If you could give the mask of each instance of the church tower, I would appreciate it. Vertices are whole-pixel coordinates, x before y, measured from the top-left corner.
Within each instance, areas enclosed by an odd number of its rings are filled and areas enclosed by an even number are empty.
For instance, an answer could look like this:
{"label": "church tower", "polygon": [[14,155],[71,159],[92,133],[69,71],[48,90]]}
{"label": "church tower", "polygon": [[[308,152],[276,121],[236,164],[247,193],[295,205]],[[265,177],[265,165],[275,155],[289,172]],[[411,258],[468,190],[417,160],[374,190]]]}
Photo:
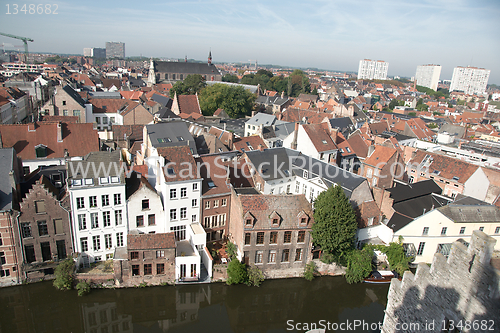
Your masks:
{"label": "church tower", "polygon": [[209,52],[208,61],[208,65],[211,65],[212,64],[212,60],[211,49]]}
{"label": "church tower", "polygon": [[151,87],[156,84],[156,79],[154,67],[154,63],[151,57],[150,62],[150,64],[148,76],[147,86],[150,87]]}

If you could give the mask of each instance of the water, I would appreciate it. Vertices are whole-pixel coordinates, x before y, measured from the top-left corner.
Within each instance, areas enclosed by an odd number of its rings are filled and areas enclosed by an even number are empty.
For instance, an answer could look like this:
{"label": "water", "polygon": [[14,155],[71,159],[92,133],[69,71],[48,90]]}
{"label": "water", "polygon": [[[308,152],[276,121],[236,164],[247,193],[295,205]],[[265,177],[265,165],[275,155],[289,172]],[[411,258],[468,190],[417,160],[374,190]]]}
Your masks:
{"label": "water", "polygon": [[244,285],[230,286],[221,283],[213,284],[154,287],[131,289],[114,289],[92,290],[88,296],[78,297],[76,291],[57,291],[50,281],[0,289],[0,333],[33,332],[40,333],[65,332],[77,333],[154,332],[287,332],[291,330],[301,332],[312,328],[311,323],[328,325],[328,323],[350,324],[353,332],[373,332],[359,328],[354,331],[354,319],[366,325],[382,321],[387,299],[388,285],[346,284],[344,277],[320,277],[310,282],[302,279],[267,280],[259,287],[248,287]]}

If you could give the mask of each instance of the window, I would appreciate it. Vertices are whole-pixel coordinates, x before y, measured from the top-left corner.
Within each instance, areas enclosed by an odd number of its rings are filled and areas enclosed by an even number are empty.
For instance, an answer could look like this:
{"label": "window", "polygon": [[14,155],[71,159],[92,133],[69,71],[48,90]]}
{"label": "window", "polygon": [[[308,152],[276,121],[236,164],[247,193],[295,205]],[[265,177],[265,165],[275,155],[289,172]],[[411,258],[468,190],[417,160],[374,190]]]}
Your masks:
{"label": "window", "polygon": [[187,209],[188,208],[184,207],[180,209],[180,218],[182,219],[186,219],[187,217]]}
{"label": "window", "polygon": [[227,199],[222,199],[221,204],[222,208],[223,207],[227,206]]}
{"label": "window", "polygon": [[484,231],[484,227],[480,227],[479,229],[480,231]]}
{"label": "window", "polygon": [[285,231],[284,236],[284,241],[285,245],[287,243],[291,243],[291,231]]}
{"label": "window", "polygon": [[204,227],[206,228],[210,228],[210,217],[204,217]]}
{"label": "window", "polygon": [[156,264],[156,268],[157,268],[156,272],[157,276],[159,274],[164,274],[165,272],[165,264],[163,263],[158,263],[160,264]]}
{"label": "window", "polygon": [[114,194],[114,205],[118,205],[121,204],[121,195],[119,192],[118,194]]}
{"label": "window", "polygon": [[152,275],[152,264],[144,264],[144,275]]}
{"label": "window", "polygon": [[149,214],[148,217],[148,226],[154,226],[156,224],[155,219],[155,214]]}
{"label": "window", "polygon": [[279,221],[278,218],[274,218],[272,221],[273,226],[278,226]]}
{"label": "window", "polygon": [[110,220],[110,212],[108,211],[106,211],[102,213],[103,217],[103,221],[104,227],[107,227],[111,225]]}
{"label": "window", "polygon": [[297,243],[304,243],[305,241],[305,232],[306,231],[302,230],[298,232],[297,241]]}
{"label": "window", "polygon": [[270,235],[270,244],[277,244],[277,234],[279,233],[275,232],[271,232]]}
{"label": "window", "polygon": [[40,236],[48,235],[48,231],[47,224],[45,220],[41,220],[43,221],[37,221],[39,233],[39,237]]}
{"label": "window", "polygon": [[251,227],[253,223],[253,220],[249,218],[247,219],[246,219],[245,223],[247,227]]}
{"label": "window", "polygon": [[446,235],[447,229],[447,227],[443,227],[441,231],[441,235]]}
{"label": "window", "polygon": [[93,247],[94,251],[96,251],[100,250],[100,236],[98,235],[92,237],[93,241]]}
{"label": "window", "polygon": [[298,181],[295,188],[295,193],[299,193],[300,188],[300,184]]}
{"label": "window", "polygon": [[269,251],[268,263],[275,263],[276,261],[276,250],[273,250]]}
{"label": "window", "polygon": [[110,122],[111,124],[115,123],[115,117],[110,117]]}
{"label": "window", "polygon": [[295,261],[302,261],[302,257],[303,249],[299,248],[297,249],[296,250]]}
{"label": "window", "polygon": [[88,251],[88,244],[87,237],[83,237],[80,239],[81,251],[84,252]]}
{"label": "window", "polygon": [[112,241],[111,234],[106,234],[104,235],[105,239],[105,245],[106,249],[108,249],[112,248]]}
{"label": "window", "polygon": [[115,213],[115,224],[117,225],[121,225],[122,223],[122,210],[116,210]]}
{"label": "window", "polygon": [[6,264],[6,258],[4,252],[0,252],[0,265],[2,265]]}
{"label": "window", "polygon": [[84,199],[83,197],[79,197],[75,200],[77,200],[77,209],[80,209],[85,208],[84,203]]}
{"label": "window", "polygon": [[136,216],[136,227],[143,227],[144,225],[144,218],[141,214],[141,216]]}
{"label": "window", "polygon": [[284,249],[282,253],[282,262],[289,262],[289,249]]}
{"label": "window", "polygon": [[124,243],[123,240],[123,232],[120,232],[116,234],[117,243],[117,247],[122,247]]}
{"label": "window", "polygon": [[264,244],[264,232],[258,232],[257,235],[257,239],[256,244]]}
{"label": "window", "polygon": [[35,151],[37,159],[38,158],[43,158],[47,156],[47,147],[42,145],[39,145],[35,147]]}
{"label": "window", "polygon": [[108,121],[107,117],[103,117],[102,119],[102,123],[105,124],[109,123],[108,122]]}
{"label": "window", "polygon": [[255,262],[256,263],[262,263],[262,261],[263,251],[256,251]]}
{"label": "window", "polygon": [[62,103],[63,107],[64,106],[66,105],[66,101],[63,100]]}
{"label": "window", "polygon": [[92,207],[97,207],[97,197],[95,196],[90,196],[89,199],[89,205],[92,209]]}
{"label": "window", "polygon": [[219,206],[219,200],[214,200],[214,205],[213,206],[214,208],[218,208]]}
{"label": "window", "polygon": [[305,194],[306,194],[307,189],[307,185],[305,184],[303,184],[303,189],[302,193]]}
{"label": "window", "polygon": [[417,252],[417,255],[422,255],[423,253],[424,248],[425,244],[425,242],[420,242],[419,245]]}
{"label": "window", "polygon": [[226,222],[226,214],[223,214],[219,215],[219,226],[225,226]]}
{"label": "window", "polygon": [[459,234],[460,232],[460,234],[464,234],[466,229],[466,227],[461,227]]}
{"label": "window", "polygon": [[428,235],[429,227],[424,227],[423,230],[422,235]]}
{"label": "window", "polygon": [[91,228],[94,229],[99,227],[98,220],[98,213],[92,213],[90,214],[91,220]]}
{"label": "window", "polygon": [[25,238],[32,237],[31,224],[28,222],[23,222],[25,223],[21,223],[21,229],[23,238]]}
{"label": "window", "polygon": [[134,276],[138,276],[140,273],[139,269],[139,265],[132,265],[132,275]]}
{"label": "window", "polygon": [[186,236],[186,226],[184,225],[180,225],[182,226],[175,226],[170,228],[170,231],[173,231],[175,235],[175,239],[178,241],[183,240],[185,240]]}
{"label": "window", "polygon": [[170,199],[175,199],[177,198],[176,189],[170,189]]}
{"label": "window", "polygon": [[245,233],[245,243],[243,244],[248,245],[250,245],[251,239],[251,234],[249,233]]}
{"label": "window", "polygon": [[192,199],[192,207],[197,207],[197,199]]}
{"label": "window", "polygon": [[187,196],[187,188],[181,188],[181,198],[186,198]]}
{"label": "window", "polygon": [[197,191],[198,189],[198,184],[197,183],[193,183],[193,188],[192,186],[193,191]]}
{"label": "window", "polygon": [[63,224],[62,219],[54,219],[53,222],[54,226],[55,234],[63,234],[64,232],[63,228]]}
{"label": "window", "polygon": [[171,220],[175,220],[177,219],[176,210],[177,209],[170,209],[170,220],[173,221]]}
{"label": "window", "polygon": [[208,201],[205,201],[205,209],[210,209],[210,201],[206,200]]}
{"label": "window", "polygon": [[302,217],[300,221],[301,226],[302,225],[306,225],[307,223],[307,218],[306,217]]}
{"label": "window", "polygon": [[34,249],[34,245],[30,244],[32,245],[25,245],[25,251],[26,259],[27,263],[30,263],[36,261],[35,251]]}
{"label": "window", "polygon": [[135,251],[131,252],[130,253],[130,259],[133,260],[138,260],[139,258],[139,252]]}
{"label": "window", "polygon": [[100,124],[100,117],[96,117],[95,120],[96,120],[96,124]]}
{"label": "window", "polygon": [[498,234],[500,233],[500,227],[496,227],[495,230],[496,231],[493,233]]}
{"label": "window", "polygon": [[197,215],[195,214],[193,215],[192,216],[192,222],[196,222],[197,220]]}
{"label": "window", "polygon": [[157,251],[156,252],[156,258],[164,258],[165,256],[165,251],[163,250],[159,250]]}

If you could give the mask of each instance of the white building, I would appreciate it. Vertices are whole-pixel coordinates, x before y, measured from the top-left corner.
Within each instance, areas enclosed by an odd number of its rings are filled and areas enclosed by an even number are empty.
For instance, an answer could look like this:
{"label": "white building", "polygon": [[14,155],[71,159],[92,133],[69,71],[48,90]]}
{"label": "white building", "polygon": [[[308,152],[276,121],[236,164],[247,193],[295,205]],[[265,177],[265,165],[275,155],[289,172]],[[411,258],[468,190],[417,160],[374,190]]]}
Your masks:
{"label": "white building", "polygon": [[467,94],[481,94],[485,93],[490,73],[491,71],[483,68],[471,67],[455,67],[454,69],[452,78],[450,86],[450,91],[462,91]]}
{"label": "white building", "polygon": [[278,125],[286,123],[286,122],[279,120],[273,115],[262,113],[259,112],[245,123],[244,132],[244,137],[255,135],[257,135],[259,132],[262,133],[262,128],[266,126]]}
{"label": "white building", "polygon": [[128,230],[125,187],[125,176],[121,167],[120,151],[113,152],[94,152],[87,155],[82,159],[76,158],[68,163],[68,187],[71,203],[72,229],[74,233],[73,244],[75,252],[82,254],[81,262],[85,265],[95,261],[112,259],[115,247],[125,247]]}
{"label": "white building", "polygon": [[383,80],[387,79],[387,75],[389,63],[384,61],[377,60],[377,61],[373,60],[366,59],[360,60],[358,72],[358,79]]}
{"label": "white building", "polygon": [[427,65],[423,65],[417,66],[416,74],[415,75],[415,79],[418,85],[432,89],[435,91],[437,91],[441,70],[441,65],[433,65],[429,64]]}

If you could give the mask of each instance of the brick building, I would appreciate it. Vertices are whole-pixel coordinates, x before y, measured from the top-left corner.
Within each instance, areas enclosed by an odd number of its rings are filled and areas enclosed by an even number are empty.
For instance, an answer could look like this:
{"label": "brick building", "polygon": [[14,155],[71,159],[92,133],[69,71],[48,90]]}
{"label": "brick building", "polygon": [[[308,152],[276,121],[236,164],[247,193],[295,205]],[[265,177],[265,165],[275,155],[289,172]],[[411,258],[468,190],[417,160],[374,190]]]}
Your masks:
{"label": "brick building", "polygon": [[64,260],[73,253],[69,215],[69,211],[60,204],[59,197],[60,191],[45,176],[41,176],[39,180],[35,182],[20,203],[20,214],[16,222],[16,226],[19,230],[21,242],[18,246],[20,252],[19,257],[23,260],[21,268],[22,272],[28,280],[41,278],[48,274],[53,274],[55,268],[60,260]]}
{"label": "brick building", "polygon": [[43,105],[40,111],[41,115],[62,116],[77,116],[79,120],[78,122],[82,123],[86,123],[86,105],[87,103],[71,86],[67,85],[63,87],[59,86],[55,87],[54,95],[50,100]]}
{"label": "brick building", "polygon": [[307,261],[311,259],[311,238],[310,233],[313,222],[313,213],[312,206],[306,199],[304,195],[276,195],[244,194],[236,190],[232,192],[231,210],[230,239],[237,247],[239,256],[248,264],[254,264],[262,270],[266,276],[274,276],[278,270],[289,276],[297,276],[302,273]]}

